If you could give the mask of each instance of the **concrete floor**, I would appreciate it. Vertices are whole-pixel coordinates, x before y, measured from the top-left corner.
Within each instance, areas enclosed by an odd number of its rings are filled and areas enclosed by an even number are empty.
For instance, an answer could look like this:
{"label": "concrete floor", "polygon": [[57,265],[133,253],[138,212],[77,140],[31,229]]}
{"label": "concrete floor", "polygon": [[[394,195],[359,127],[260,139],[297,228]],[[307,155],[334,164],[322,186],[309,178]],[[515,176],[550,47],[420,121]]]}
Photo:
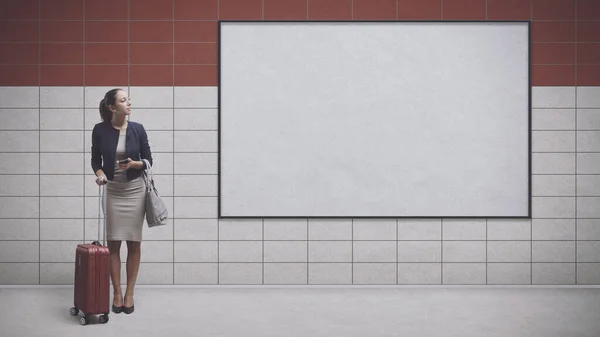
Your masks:
{"label": "concrete floor", "polygon": [[72,288],[0,288],[0,335],[10,337],[151,336],[171,337],[192,336],[328,337],[347,336],[373,337],[377,336],[512,337],[530,336],[551,337],[600,337],[600,288],[418,288],[397,288],[284,287],[278,288],[242,287],[172,288],[141,286],[136,289],[136,311],[130,315],[111,313],[108,324],[93,323],[82,327],[77,318],[70,316],[69,309],[72,305]]}

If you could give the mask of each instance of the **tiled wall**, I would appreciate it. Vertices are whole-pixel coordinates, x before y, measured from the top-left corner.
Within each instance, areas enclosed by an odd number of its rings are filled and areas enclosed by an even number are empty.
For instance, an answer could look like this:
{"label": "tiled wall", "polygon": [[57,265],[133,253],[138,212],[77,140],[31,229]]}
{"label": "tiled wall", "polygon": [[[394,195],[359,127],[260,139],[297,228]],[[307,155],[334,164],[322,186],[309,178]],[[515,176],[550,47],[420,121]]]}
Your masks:
{"label": "tiled wall", "polygon": [[[22,0],[0,3],[0,284],[72,284],[75,244],[97,237],[97,188],[89,162],[90,130],[98,120],[98,101],[112,86],[129,89],[134,105],[133,119],[146,126],[156,161],[157,182],[174,218],[166,228],[145,229],[139,284],[600,284],[600,81],[600,1],[588,0]],[[217,23],[218,19],[267,20],[410,20],[415,19],[438,20],[533,20],[533,220],[444,219],[340,220],[217,220]]]}

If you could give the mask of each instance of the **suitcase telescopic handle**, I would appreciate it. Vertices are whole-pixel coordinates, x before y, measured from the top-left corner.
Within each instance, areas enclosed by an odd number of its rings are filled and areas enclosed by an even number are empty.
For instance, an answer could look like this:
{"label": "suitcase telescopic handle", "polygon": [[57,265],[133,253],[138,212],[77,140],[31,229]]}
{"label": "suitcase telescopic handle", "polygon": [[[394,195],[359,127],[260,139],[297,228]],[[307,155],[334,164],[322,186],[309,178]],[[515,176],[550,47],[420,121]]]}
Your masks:
{"label": "suitcase telescopic handle", "polygon": [[[100,240],[101,236],[103,236],[102,246],[106,246],[106,219],[103,200],[104,199],[103,186],[106,186],[104,185],[99,185],[99,194],[98,201],[99,199],[98,208],[98,240],[93,242],[93,244],[97,245],[101,245]],[[101,212],[104,213],[104,226],[101,226]]]}

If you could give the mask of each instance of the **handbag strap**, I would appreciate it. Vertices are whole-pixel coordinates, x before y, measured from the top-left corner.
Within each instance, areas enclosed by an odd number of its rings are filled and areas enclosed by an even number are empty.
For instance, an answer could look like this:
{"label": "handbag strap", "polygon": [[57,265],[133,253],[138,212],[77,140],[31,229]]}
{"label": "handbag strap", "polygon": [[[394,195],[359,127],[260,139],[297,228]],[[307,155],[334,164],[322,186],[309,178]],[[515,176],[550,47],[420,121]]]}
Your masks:
{"label": "handbag strap", "polygon": [[152,182],[153,180],[153,175],[151,166],[148,160],[146,159],[142,159],[142,160],[146,165],[146,170],[145,170],[148,175],[149,173],[150,179]]}

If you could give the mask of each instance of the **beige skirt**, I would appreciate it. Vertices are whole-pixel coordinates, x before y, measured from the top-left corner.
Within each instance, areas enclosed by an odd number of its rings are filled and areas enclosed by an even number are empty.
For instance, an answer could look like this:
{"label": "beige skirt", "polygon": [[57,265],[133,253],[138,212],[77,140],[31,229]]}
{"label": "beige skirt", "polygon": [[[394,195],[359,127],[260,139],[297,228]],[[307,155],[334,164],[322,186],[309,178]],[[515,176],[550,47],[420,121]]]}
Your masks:
{"label": "beige skirt", "polygon": [[106,232],[107,240],[112,241],[142,241],[142,232],[145,215],[145,184],[142,176],[133,180],[124,182],[109,181],[106,187]]}

